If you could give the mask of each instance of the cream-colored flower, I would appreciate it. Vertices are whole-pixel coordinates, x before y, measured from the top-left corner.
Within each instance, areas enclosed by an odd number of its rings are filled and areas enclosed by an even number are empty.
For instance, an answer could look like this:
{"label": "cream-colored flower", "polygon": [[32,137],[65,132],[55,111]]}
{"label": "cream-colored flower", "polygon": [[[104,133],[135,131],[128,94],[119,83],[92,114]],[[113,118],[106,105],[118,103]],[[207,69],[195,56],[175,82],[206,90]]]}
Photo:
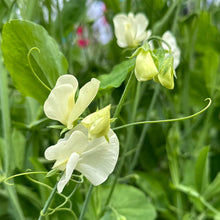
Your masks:
{"label": "cream-colored flower", "polygon": [[138,81],[145,81],[153,79],[158,73],[158,71],[153,59],[151,55],[151,54],[150,50],[145,51],[143,48],[140,48],[138,54],[136,58],[135,71],[135,75]]}
{"label": "cream-colored flower", "polygon": [[50,93],[47,99],[44,104],[44,111],[47,117],[61,122],[62,124],[66,125],[69,130],[73,127],[73,122],[79,117],[92,101],[98,92],[100,81],[94,78],[89,82],[84,85],[79,91],[78,97],[75,103],[75,94],[77,90],[78,86],[78,81],[74,76],[70,75],[63,75],[59,77],[55,86]]}
{"label": "cream-colored flower", "polygon": [[109,105],[104,108],[89,115],[85,118],[83,119],[81,123],[88,129],[88,136],[90,140],[104,136],[108,141],[108,135],[107,135],[110,129],[110,111],[111,105]]}
{"label": "cream-colored flower", "polygon": [[64,173],[61,178],[57,186],[58,193],[61,193],[63,189],[70,179],[72,174],[74,170],[76,170],[83,174],[94,186],[98,185],[104,182],[113,171],[115,166],[118,159],[119,149],[119,142],[117,137],[115,133],[110,129],[108,133],[109,142],[108,143],[104,137],[96,138],[90,142],[88,139],[88,130],[81,124],[80,124],[70,131],[66,133],[64,138],[59,140],[57,144],[50,147],[46,149],[45,154],[46,159],[51,160],[56,160],[52,168],[57,169],[64,171]]}
{"label": "cream-colored flower", "polygon": [[138,13],[135,17],[133,13],[129,13],[128,15],[124,14],[119,14],[114,17],[113,20],[115,31],[115,35],[117,39],[117,44],[121,47],[123,48],[128,47],[137,47],[142,41],[146,39],[151,35],[151,31],[145,31],[147,27],[149,22],[147,18],[143,13]]}
{"label": "cream-colored flower", "polygon": [[[181,52],[177,44],[175,37],[170,31],[167,31],[163,34],[162,39],[165,41],[170,45],[172,52],[172,54],[174,58],[174,62],[173,64],[175,70],[178,66],[180,62],[180,58]],[[162,43],[162,45],[165,50],[169,50],[168,46],[164,43]]]}

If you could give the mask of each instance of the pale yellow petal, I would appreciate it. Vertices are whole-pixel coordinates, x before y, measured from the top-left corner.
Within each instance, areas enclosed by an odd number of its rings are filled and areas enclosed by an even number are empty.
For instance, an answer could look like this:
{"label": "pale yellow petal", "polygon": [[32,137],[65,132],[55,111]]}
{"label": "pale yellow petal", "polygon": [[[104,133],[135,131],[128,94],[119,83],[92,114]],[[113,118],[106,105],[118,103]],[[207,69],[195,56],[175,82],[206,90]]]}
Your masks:
{"label": "pale yellow petal", "polygon": [[70,114],[67,125],[68,128],[71,129],[73,125],[72,124],[84,111],[89,105],[95,97],[99,89],[99,87],[100,81],[94,78],[89,82],[87,83],[80,89],[78,98],[71,113]]}

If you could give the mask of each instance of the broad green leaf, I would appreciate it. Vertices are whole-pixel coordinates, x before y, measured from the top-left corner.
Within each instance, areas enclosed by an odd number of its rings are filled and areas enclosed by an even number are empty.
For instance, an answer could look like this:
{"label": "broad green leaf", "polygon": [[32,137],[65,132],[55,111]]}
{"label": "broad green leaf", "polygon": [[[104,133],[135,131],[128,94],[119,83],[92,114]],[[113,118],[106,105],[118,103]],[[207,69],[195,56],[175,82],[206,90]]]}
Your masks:
{"label": "broad green leaf", "polygon": [[41,26],[31,22],[22,20],[12,20],[5,24],[3,30],[2,39],[3,37],[2,47],[4,62],[6,66],[12,77],[15,87],[22,93],[27,96],[30,96],[38,100],[42,105],[49,94],[51,88],[53,88],[56,82],[57,78],[61,75],[66,73],[68,64],[64,56],[59,50],[58,46],[54,39],[50,37],[45,29]]}
{"label": "broad green leaf", "polygon": [[[110,211],[106,213],[102,219],[103,220],[114,220],[118,218],[119,219],[134,220],[152,220],[156,218],[156,212],[154,207],[150,202],[143,192],[132,186],[124,185],[117,185],[111,199],[110,206]],[[109,192],[110,191],[105,188],[107,187],[102,187],[101,190],[101,195],[102,201],[106,201],[106,198]]]}
{"label": "broad green leaf", "polygon": [[218,173],[214,180],[208,185],[203,194],[203,195],[207,200],[211,199],[216,195],[220,193],[220,173]]}
{"label": "broad green leaf", "polygon": [[166,190],[162,185],[158,178],[155,176],[154,175],[142,172],[137,172],[137,177],[136,184],[148,195],[149,195],[157,209],[161,211],[165,211],[166,207],[168,207],[169,206],[169,202],[167,197]]}
{"label": "broad green leaf", "polygon": [[202,192],[204,188],[206,183],[207,183],[207,167],[208,157],[209,147],[204,147],[201,151],[197,159],[195,166],[195,180],[196,188],[198,192]]}
{"label": "broad green leaf", "polygon": [[102,89],[112,88],[116,88],[119,87],[126,78],[127,74],[134,68],[135,59],[129,59],[119,64],[114,67],[111,73],[107,74],[100,75],[98,78],[101,82],[100,87]]}

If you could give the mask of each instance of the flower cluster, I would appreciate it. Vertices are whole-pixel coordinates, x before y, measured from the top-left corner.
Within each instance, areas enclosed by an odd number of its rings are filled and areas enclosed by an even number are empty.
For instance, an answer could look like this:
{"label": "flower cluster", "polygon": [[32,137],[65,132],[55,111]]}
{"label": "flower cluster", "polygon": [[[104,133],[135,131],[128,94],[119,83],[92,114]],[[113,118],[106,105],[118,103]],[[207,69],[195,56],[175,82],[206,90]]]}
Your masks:
{"label": "flower cluster", "polygon": [[79,91],[77,100],[75,100],[76,93],[78,86],[78,81],[73,75],[64,75],[59,77],[55,86],[50,93],[44,104],[44,111],[47,117],[59,121],[70,130],[65,134],[64,138],[60,139],[56,144],[47,148],[45,154],[46,159],[51,160],[56,160],[52,168],[60,170],[64,172],[57,186],[58,193],[61,193],[63,189],[70,179],[74,170],[81,172],[93,185],[98,185],[104,182],[110,174],[113,171],[117,161],[119,152],[119,142],[117,136],[110,128],[110,105],[85,117],[79,124],[79,118],[95,97],[98,91],[100,82],[94,78],[83,86]]}
{"label": "flower cluster", "polygon": [[[137,56],[136,58],[135,71],[135,75],[138,81],[146,81],[152,79],[165,87],[169,89],[174,89],[174,82],[175,70],[179,64],[180,60],[180,50],[177,45],[176,40],[172,33],[168,31],[164,33],[161,39],[162,43],[160,48],[156,50],[154,49],[153,44],[149,44],[147,40],[148,40],[151,34],[151,31],[145,31],[148,25],[148,20],[144,14],[138,13],[135,17],[132,12],[127,15],[125,14],[119,14],[114,17],[113,21],[115,29],[115,33],[117,40],[118,46],[123,48],[130,47],[136,48],[142,42],[144,42],[142,46],[137,49],[131,57]],[[162,42],[168,43],[166,44]]]}

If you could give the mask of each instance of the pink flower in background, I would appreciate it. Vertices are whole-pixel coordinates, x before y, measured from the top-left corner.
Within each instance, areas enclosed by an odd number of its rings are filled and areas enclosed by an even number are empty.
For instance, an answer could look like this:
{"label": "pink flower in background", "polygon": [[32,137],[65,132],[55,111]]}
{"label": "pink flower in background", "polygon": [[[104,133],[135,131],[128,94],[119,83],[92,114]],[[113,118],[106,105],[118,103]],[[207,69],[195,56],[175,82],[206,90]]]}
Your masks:
{"label": "pink flower in background", "polygon": [[87,32],[83,30],[85,29],[81,26],[79,26],[76,31],[77,39],[77,43],[79,47],[84,48],[88,46],[89,44],[89,39],[84,35],[86,35],[88,34],[84,32]]}

